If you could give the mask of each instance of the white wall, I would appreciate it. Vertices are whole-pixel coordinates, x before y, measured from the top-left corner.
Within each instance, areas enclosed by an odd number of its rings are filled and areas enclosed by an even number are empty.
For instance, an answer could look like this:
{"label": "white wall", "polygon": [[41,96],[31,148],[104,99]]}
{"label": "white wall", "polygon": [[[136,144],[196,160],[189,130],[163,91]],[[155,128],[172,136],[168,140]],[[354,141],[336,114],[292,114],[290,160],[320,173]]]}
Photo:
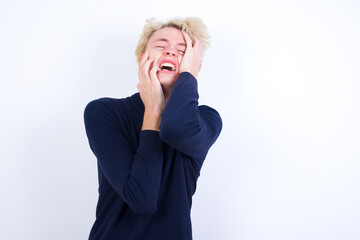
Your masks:
{"label": "white wall", "polygon": [[212,36],[211,47],[206,53],[199,77],[200,103],[210,105],[219,111],[223,120],[223,130],[218,140],[210,151],[202,169],[192,207],[193,235],[196,240],[236,239],[247,240],[360,239],[360,176],[360,115],[359,106],[360,22],[358,1],[237,1],[203,2],[197,1],[69,1],[37,1],[3,1],[0,5],[0,105],[1,109],[0,212],[0,228],[2,239],[75,239],[86,239],[94,220],[97,197],[97,175],[96,160],[88,145],[83,123],[83,110],[88,102],[99,97],[125,97],[137,92],[137,68],[134,51],[145,20],[153,16],[163,20],[175,16],[198,16],[206,23]]}

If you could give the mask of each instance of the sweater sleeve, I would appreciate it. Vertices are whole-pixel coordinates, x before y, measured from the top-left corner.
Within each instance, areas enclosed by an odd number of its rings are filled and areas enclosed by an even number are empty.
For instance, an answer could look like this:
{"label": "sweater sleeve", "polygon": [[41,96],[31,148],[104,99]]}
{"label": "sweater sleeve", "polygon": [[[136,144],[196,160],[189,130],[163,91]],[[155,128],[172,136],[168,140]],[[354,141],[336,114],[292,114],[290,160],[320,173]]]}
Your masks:
{"label": "sweater sleeve", "polygon": [[[222,129],[222,121],[218,112],[214,109],[205,105],[198,106],[198,100],[197,81],[191,73],[187,72],[181,72],[176,82],[163,112],[161,115],[161,122],[159,127],[160,131],[160,137],[163,141],[195,159],[204,160],[209,149],[217,139]],[[202,162],[199,163],[201,167]]]}
{"label": "sweater sleeve", "polygon": [[136,213],[140,215],[151,215],[156,211],[161,179],[163,159],[163,144],[159,136],[159,132],[151,130],[141,130],[139,144],[136,150],[132,144],[131,146],[130,137],[125,133],[126,126],[119,121],[115,116],[111,105],[102,99],[97,99],[87,104],[84,113],[84,120],[87,135],[91,149],[97,158],[98,163],[106,178],[115,191],[119,194],[120,198]]}

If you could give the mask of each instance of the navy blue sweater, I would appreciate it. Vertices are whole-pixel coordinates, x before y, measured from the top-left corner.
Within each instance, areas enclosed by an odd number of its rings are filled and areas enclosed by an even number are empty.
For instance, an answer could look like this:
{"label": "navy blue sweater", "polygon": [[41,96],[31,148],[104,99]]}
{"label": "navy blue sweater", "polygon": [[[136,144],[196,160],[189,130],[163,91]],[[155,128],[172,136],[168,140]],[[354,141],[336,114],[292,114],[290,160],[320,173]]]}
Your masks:
{"label": "navy blue sweater", "polygon": [[196,183],[199,176],[201,167],[209,149],[217,139],[222,129],[222,120],[217,111],[206,105],[198,105],[197,80],[188,72],[182,72],[178,77],[164,110],[161,115],[160,131],[150,130],[141,130],[144,112],[144,105],[138,92],[123,99],[107,98],[99,98],[88,103],[84,112],[85,127],[90,146],[97,159],[99,187],[99,196],[96,211],[96,219],[90,232],[89,239],[106,240],[192,240],[192,231],[190,213],[192,202],[192,197],[196,189]]}

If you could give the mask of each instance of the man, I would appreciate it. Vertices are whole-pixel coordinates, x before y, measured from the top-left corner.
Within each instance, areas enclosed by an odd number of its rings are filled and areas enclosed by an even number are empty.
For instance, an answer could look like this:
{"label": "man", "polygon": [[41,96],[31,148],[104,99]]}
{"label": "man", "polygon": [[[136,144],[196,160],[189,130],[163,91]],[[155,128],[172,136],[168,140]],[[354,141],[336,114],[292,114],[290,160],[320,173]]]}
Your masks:
{"label": "man", "polygon": [[203,162],[209,149],[217,139],[222,129],[222,121],[217,111],[206,105],[198,106],[197,77],[200,68],[207,37],[205,26],[199,18],[188,18],[184,19],[173,19],[166,23],[160,23],[152,19],[147,21],[136,50],[136,55],[139,66],[139,82],[137,86],[139,92],[122,99],[102,98],[91,101],[86,107],[84,113],[85,126],[91,149],[97,158],[99,185],[99,197],[96,212],[96,220],[91,230],[89,239],[160,240],[192,239],[192,231],[190,215],[192,199]]}

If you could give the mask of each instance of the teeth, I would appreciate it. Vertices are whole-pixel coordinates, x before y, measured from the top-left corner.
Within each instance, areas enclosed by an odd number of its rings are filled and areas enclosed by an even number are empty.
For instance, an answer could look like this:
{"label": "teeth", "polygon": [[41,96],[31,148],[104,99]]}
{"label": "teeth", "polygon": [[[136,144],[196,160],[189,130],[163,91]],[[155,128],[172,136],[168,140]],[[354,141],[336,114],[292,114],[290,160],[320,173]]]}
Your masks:
{"label": "teeth", "polygon": [[175,71],[175,66],[173,64],[166,62],[165,62],[161,64],[160,67],[160,68],[165,66],[173,68],[172,69],[172,71]]}

